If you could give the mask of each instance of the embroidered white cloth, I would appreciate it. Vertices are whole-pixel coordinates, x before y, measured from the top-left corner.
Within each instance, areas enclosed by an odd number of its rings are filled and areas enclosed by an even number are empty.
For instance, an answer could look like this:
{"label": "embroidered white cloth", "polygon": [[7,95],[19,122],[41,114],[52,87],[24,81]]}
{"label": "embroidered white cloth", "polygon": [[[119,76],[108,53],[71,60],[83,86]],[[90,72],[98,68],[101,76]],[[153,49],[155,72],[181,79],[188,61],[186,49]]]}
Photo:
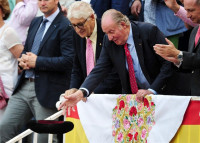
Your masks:
{"label": "embroidered white cloth", "polygon": [[[113,109],[116,105],[116,99],[120,96],[118,95],[96,94],[91,94],[86,103],[82,102],[83,101],[79,102],[77,106],[80,120],[83,127],[86,135],[90,143],[114,143],[114,138],[112,135],[112,113]],[[149,134],[147,141],[149,143],[169,143],[174,136],[182,122],[184,114],[191,98],[190,96],[173,96],[161,95],[152,96],[152,99],[155,104],[155,124]]]}

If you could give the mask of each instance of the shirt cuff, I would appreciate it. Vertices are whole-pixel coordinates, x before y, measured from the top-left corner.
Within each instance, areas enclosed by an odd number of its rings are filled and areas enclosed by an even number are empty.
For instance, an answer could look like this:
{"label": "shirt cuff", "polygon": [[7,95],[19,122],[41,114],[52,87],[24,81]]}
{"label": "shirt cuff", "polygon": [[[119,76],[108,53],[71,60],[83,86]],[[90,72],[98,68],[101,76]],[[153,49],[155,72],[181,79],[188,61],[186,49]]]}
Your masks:
{"label": "shirt cuff", "polygon": [[[183,60],[183,56],[180,60],[179,58],[179,64],[175,64],[174,62],[174,65],[179,68],[180,68],[181,65]],[[181,50],[179,54],[180,55],[184,56],[183,55],[183,52]]]}
{"label": "shirt cuff", "polygon": [[153,92],[154,95],[157,95],[157,92],[154,90],[149,88],[148,90],[152,92]]}
{"label": "shirt cuff", "polygon": [[89,92],[88,89],[82,87],[78,89],[82,89],[86,91],[87,93],[87,97],[89,96]]}

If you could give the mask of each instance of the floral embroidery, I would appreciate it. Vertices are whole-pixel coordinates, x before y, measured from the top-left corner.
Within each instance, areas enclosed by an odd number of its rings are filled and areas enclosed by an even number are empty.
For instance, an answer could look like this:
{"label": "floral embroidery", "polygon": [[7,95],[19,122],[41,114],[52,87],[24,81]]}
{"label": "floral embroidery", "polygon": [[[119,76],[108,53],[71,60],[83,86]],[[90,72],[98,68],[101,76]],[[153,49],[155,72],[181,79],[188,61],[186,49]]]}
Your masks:
{"label": "floral embroidery", "polygon": [[113,129],[112,134],[115,138],[115,142],[120,143],[127,143],[131,142],[133,143],[138,142],[143,143],[147,143],[147,138],[152,128],[155,123],[154,117],[155,111],[155,105],[153,101],[152,100],[151,96],[145,96],[143,104],[136,101],[136,96],[134,95],[120,95],[118,99],[117,100],[117,106],[113,109],[113,113],[112,118],[113,118],[112,129]]}

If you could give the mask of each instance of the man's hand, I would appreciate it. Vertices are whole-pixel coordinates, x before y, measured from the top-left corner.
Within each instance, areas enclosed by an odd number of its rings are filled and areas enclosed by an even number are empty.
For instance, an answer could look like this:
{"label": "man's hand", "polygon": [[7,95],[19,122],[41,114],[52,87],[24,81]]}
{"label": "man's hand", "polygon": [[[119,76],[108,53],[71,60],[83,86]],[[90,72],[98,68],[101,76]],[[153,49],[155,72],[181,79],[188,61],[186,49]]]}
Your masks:
{"label": "man's hand", "polygon": [[180,6],[177,2],[176,0],[164,0],[164,1],[168,8],[169,8],[175,13],[177,13],[180,8]]}
{"label": "man's hand", "polygon": [[72,88],[70,89],[65,91],[65,96],[63,97],[66,97],[70,95],[71,94],[75,93],[78,89],[74,88]]}
{"label": "man's hand", "polygon": [[18,58],[19,65],[22,69],[23,67],[23,71],[24,70],[30,69],[27,64],[26,61],[27,58],[28,60],[28,56],[26,54],[22,54],[22,57],[20,58]]}
{"label": "man's hand", "polygon": [[132,5],[131,8],[131,14],[136,17],[138,18],[141,10],[142,5],[141,4],[140,0],[135,0]]}
{"label": "man's hand", "polygon": [[149,94],[154,94],[149,90],[139,89],[137,93],[136,94],[136,101],[141,102],[143,102],[145,96]]}
{"label": "man's hand", "polygon": [[180,51],[176,49],[173,43],[166,38],[165,38],[167,42],[169,45],[159,44],[155,44],[157,45],[153,46],[156,53],[168,61],[172,62],[177,65],[178,65],[180,61],[179,61],[177,57],[180,52]]}
{"label": "man's hand", "polygon": [[[71,109],[72,108],[77,105],[78,102],[84,98],[83,95],[82,91],[81,90],[77,90],[75,93],[68,95],[67,95],[65,96],[65,100],[61,103],[58,109],[58,110],[63,109],[64,112],[62,113],[65,114],[67,110],[69,112]],[[66,93],[68,94],[68,92]]]}
{"label": "man's hand", "polygon": [[36,65],[37,55],[34,54],[30,52],[25,53],[27,54],[28,58],[26,60],[26,64],[27,64],[29,68],[35,68]]}

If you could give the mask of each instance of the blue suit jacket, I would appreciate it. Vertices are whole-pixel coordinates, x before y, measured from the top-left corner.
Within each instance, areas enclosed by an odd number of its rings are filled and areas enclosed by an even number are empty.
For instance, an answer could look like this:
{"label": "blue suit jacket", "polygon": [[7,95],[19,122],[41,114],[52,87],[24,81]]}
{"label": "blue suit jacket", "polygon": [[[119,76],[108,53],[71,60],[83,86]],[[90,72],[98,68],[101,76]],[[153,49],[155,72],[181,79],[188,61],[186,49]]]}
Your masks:
{"label": "blue suit jacket", "polygon": [[[71,78],[70,88],[79,88],[87,76],[86,63],[86,40],[85,38],[81,38],[74,30],[73,35],[73,46],[75,49],[75,55],[74,60],[72,73]],[[101,93],[118,94],[122,93],[120,80],[118,75],[114,69],[113,68],[105,79],[102,79],[101,83],[95,88],[94,93]],[[98,61],[102,49],[102,45],[104,34],[101,28],[101,21],[99,20],[97,20],[97,35],[96,54],[96,61]]]}
{"label": "blue suit jacket", "polygon": [[[91,3],[92,7],[96,14],[98,18],[101,18],[104,12],[109,9],[115,9],[122,12],[124,14],[128,16],[130,13],[129,4],[130,0],[91,0],[90,5]],[[79,1],[81,0],[76,0]]]}
{"label": "blue suit jacket", "polygon": [[[157,27],[147,23],[133,22],[135,23],[131,23],[133,33],[133,37],[139,62],[144,75],[149,83],[150,84],[150,88],[158,92],[158,93],[162,93],[162,91],[166,81],[172,74],[171,63],[165,60],[156,54],[153,48],[154,44],[166,44],[165,38],[163,34],[159,31]],[[121,81],[123,93],[130,94],[131,91],[128,72],[126,68],[125,55],[123,45],[121,46],[116,45],[113,41],[109,41],[107,34],[104,38],[103,48],[98,63],[81,86],[82,87],[88,89],[91,94],[94,89],[100,82],[108,73],[112,65],[115,67]]]}
{"label": "blue suit jacket", "polygon": [[[65,90],[69,88],[69,84],[74,54],[73,55],[72,40],[72,31],[69,25],[69,21],[66,19],[62,13],[59,13],[50,26],[48,30],[43,38],[38,52],[38,56],[36,62],[36,67],[34,68],[35,72],[35,85],[36,95],[39,102],[42,106],[49,108],[55,108],[55,105],[59,98],[60,94],[66,91]],[[35,35],[42,21],[43,17],[36,17],[32,22],[29,29],[28,34],[23,53],[30,52],[31,50]],[[14,93],[21,89],[20,88],[25,78],[24,75],[25,71],[23,71],[19,78],[18,82],[14,91]]]}

